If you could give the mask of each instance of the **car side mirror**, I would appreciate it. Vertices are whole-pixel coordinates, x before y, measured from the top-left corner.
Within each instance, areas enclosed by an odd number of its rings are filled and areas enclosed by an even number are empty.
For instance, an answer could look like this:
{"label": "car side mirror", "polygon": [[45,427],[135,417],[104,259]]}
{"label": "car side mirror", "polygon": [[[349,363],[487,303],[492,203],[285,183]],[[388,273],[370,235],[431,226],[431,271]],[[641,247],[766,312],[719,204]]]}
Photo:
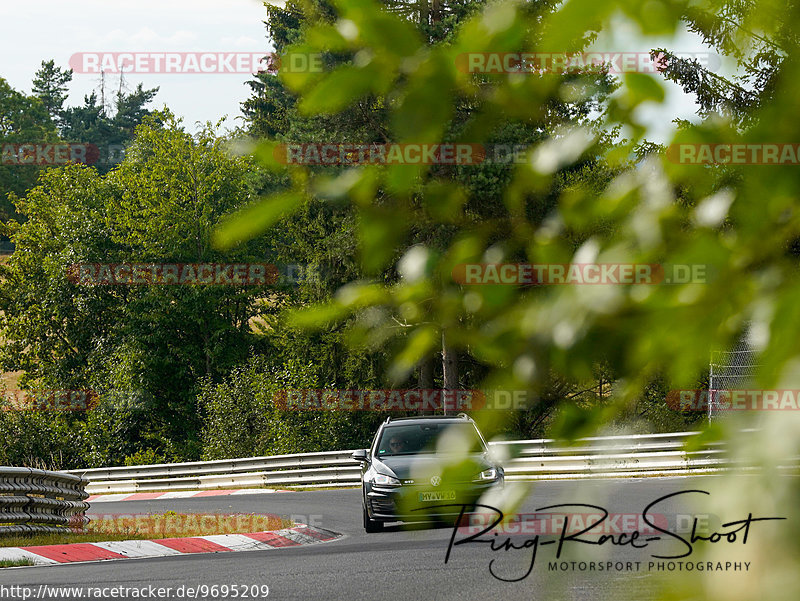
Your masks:
{"label": "car side mirror", "polygon": [[368,451],[365,449],[361,449],[354,451],[351,457],[354,460],[360,462],[369,462]]}

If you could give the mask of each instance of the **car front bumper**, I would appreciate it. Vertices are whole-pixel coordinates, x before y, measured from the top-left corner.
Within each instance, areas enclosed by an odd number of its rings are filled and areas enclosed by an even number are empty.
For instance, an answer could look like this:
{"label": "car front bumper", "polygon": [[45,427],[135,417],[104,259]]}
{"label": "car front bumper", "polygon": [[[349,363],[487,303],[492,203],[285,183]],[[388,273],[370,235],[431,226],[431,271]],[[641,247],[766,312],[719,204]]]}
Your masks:
{"label": "car front bumper", "polygon": [[505,485],[503,476],[495,480],[483,483],[451,484],[443,483],[437,487],[417,485],[403,485],[395,487],[378,486],[368,482],[363,483],[368,515],[371,519],[384,522],[397,521],[425,521],[446,517],[457,517],[463,510],[466,514],[471,511],[471,506],[490,490],[500,489]]}

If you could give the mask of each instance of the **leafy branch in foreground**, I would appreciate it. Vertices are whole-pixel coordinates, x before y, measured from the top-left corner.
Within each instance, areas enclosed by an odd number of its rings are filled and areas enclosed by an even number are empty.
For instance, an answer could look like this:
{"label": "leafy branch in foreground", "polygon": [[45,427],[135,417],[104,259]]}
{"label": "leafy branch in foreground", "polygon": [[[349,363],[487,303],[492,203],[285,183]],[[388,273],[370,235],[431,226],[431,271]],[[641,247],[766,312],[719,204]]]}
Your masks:
{"label": "leafy branch in foreground", "polygon": [[[555,73],[471,74],[458,70],[458,56],[465,53],[519,52],[545,48],[567,53],[581,50],[589,38],[621,14],[645,36],[671,35],[687,23],[746,70],[745,79],[726,85],[677,62],[666,75],[698,92],[709,118],[674,133],[672,145],[785,143],[800,138],[800,125],[793,119],[800,82],[800,63],[793,34],[798,24],[793,5],[774,18],[777,2],[705,2],[688,9],[684,3],[659,0],[652,2],[569,0],[551,12],[530,19],[525,2],[493,2],[462,24],[446,44],[429,45],[409,18],[391,14],[370,0],[337,1],[335,22],[314,23],[287,52],[351,55],[326,73],[282,72],[281,81],[298,96],[297,112],[310,118],[341,114],[367,99],[380,99],[386,111],[391,143],[487,143],[500,126],[515,123],[541,133],[528,139],[528,153],[494,192],[503,203],[492,219],[472,220],[467,208],[482,205],[452,173],[422,164],[352,166],[340,171],[281,165],[272,159],[275,144],[265,143],[257,154],[268,167],[289,173],[289,191],[264,203],[263,227],[274,226],[308,200],[349,205],[357,216],[362,275],[340,287],[331,302],[292,313],[295,326],[313,329],[351,320],[355,339],[383,339],[400,321],[403,343],[394,353],[390,375],[401,380],[430,353],[444,331],[453,348],[487,367],[483,387],[541,392],[551,373],[575,381],[589,378],[597,363],[605,362],[618,378],[608,410],[565,422],[564,436],[576,434],[575,424],[599,430],[640,396],[648,382],[660,377],[672,387],[690,387],[707,366],[711,349],[728,347],[749,325],[762,349],[758,385],[797,389],[800,360],[797,262],[791,251],[800,232],[795,165],[691,165],[652,151],[640,158],[647,130],[638,110],[663,104],[667,98],[658,77],[637,73],[624,73],[619,90],[604,103],[601,128],[585,122],[548,125],[551,107],[566,98],[587,98],[598,88],[592,74],[579,74],[578,82]],[[498,285],[464,286],[452,274],[460,265],[522,261],[538,264],[597,263],[706,265],[708,281],[666,285],[511,287]],[[799,452],[793,416],[763,416],[754,446],[734,445],[769,466]],[[443,242],[409,240],[408,234],[434,225],[452,228]],[[741,509],[760,502],[754,488],[724,496],[727,505]],[[781,498],[800,498],[795,481],[760,481]],[[256,234],[258,228],[229,227],[218,240],[229,244]],[[692,575],[672,591],[717,597],[712,588],[692,588]],[[753,424],[742,418],[720,428],[725,437],[738,443],[737,428]],[[786,562],[776,569],[797,590],[797,570]],[[778,542],[792,557],[798,545],[787,530]],[[610,177],[576,178],[588,166],[591,173]],[[622,131],[627,138],[603,138],[610,131]],[[394,268],[398,277],[385,280],[380,275]],[[780,599],[782,590],[772,587],[768,594]]]}

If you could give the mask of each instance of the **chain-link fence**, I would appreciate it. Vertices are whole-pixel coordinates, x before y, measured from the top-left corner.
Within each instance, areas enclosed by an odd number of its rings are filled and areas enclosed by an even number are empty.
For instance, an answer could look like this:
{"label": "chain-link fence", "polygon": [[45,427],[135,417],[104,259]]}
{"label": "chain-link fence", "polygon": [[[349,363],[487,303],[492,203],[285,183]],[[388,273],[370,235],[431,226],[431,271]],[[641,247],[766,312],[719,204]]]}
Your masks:
{"label": "chain-link fence", "polygon": [[720,408],[719,391],[725,391],[746,389],[753,384],[760,365],[757,363],[759,351],[748,342],[748,333],[746,330],[737,343],[728,351],[713,351],[711,355],[709,381],[708,417],[710,422],[719,416]]}

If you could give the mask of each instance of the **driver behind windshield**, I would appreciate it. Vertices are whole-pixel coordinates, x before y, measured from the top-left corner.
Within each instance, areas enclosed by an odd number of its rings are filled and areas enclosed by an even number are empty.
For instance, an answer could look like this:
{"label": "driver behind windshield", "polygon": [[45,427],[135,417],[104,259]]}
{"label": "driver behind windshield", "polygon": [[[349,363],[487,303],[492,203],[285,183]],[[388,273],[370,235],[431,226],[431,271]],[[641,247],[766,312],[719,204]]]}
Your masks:
{"label": "driver behind windshield", "polygon": [[406,441],[400,434],[395,434],[390,437],[389,444],[389,451],[393,454],[399,453],[403,453],[408,451],[408,446]]}

